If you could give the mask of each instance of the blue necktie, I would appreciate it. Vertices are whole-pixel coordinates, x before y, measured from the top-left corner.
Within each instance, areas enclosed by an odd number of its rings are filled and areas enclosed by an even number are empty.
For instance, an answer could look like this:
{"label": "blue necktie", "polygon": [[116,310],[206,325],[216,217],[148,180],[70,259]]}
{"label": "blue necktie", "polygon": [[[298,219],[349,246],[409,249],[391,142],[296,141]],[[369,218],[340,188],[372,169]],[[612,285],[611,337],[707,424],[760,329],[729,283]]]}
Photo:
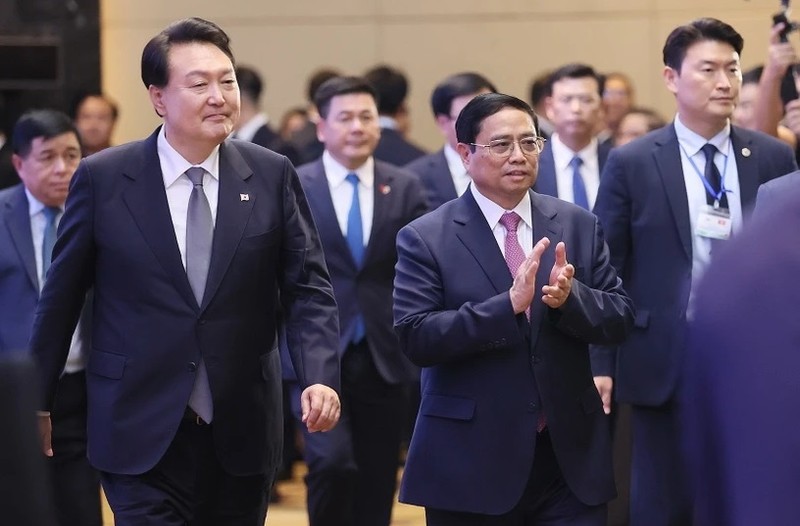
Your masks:
{"label": "blue necktie", "polygon": [[588,210],[590,209],[585,186],[580,170],[582,159],[577,155],[569,162],[573,170],[573,203]]}
{"label": "blue necktie", "polygon": [[46,206],[43,211],[46,221],[43,233],[42,252],[42,261],[41,278],[40,283],[44,283],[47,272],[51,264],[52,258],[52,253],[57,236],[56,219],[61,209],[57,207]]}
{"label": "blue necktie", "polygon": [[[353,258],[358,268],[362,267],[364,254],[363,228],[361,215],[359,195],[359,177],[354,173],[350,173],[346,176],[346,180],[353,186],[353,195],[350,209],[348,213],[346,239]],[[360,342],[365,336],[365,329],[363,317],[359,312],[356,318],[353,336],[351,341],[354,343]]]}
{"label": "blue necktie", "polygon": [[[203,189],[203,180],[205,169],[198,167],[192,167],[185,173],[194,186],[188,202],[186,232],[186,247],[185,252],[187,277],[198,304],[202,304],[210,261],[213,238],[214,228],[210,205]],[[193,388],[189,401],[189,407],[195,411],[207,424],[213,420],[213,404],[205,361],[201,358],[197,371]]]}

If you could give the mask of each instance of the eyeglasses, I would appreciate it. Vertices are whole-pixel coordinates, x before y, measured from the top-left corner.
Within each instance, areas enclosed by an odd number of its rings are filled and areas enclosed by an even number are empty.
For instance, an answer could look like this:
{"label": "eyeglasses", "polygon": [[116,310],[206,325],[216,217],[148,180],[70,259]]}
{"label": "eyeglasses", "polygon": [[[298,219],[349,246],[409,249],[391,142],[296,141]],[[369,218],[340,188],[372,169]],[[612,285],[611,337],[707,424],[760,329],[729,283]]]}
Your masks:
{"label": "eyeglasses", "polygon": [[528,137],[517,140],[513,140],[501,139],[492,141],[488,144],[469,143],[470,145],[488,148],[491,154],[497,157],[507,157],[511,155],[515,144],[518,144],[523,155],[536,155],[540,154],[544,146],[546,139],[542,137]]}

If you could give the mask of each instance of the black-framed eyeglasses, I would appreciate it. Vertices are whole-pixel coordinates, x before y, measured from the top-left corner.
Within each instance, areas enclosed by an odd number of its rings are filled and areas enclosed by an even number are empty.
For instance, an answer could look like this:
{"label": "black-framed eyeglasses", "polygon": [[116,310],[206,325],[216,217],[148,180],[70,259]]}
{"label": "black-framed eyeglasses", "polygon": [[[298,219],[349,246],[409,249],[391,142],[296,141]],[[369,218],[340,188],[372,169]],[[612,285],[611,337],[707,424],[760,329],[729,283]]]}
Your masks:
{"label": "black-framed eyeglasses", "polygon": [[546,139],[542,137],[526,137],[518,140],[500,139],[492,141],[488,144],[484,144],[470,143],[470,145],[484,148],[488,148],[490,153],[497,157],[509,157],[513,151],[514,145],[518,144],[523,155],[536,155],[540,154],[544,146]]}

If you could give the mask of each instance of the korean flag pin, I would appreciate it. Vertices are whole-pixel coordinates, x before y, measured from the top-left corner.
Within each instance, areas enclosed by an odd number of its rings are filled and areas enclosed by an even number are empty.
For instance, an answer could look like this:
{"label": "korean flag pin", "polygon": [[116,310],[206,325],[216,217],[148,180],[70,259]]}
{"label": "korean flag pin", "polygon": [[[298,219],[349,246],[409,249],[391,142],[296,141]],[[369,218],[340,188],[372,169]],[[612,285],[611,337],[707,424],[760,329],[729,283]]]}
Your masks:
{"label": "korean flag pin", "polygon": [[379,188],[379,192],[380,190],[381,194],[386,195],[390,193],[391,191],[391,187],[388,185],[382,185]]}
{"label": "korean flag pin", "polygon": [[751,151],[750,149],[745,147],[745,148],[742,149],[741,152],[744,157],[748,157],[751,155]]}
{"label": "korean flag pin", "polygon": [[250,198],[249,194],[240,194],[240,201],[244,202],[245,201],[249,201],[250,199]]}

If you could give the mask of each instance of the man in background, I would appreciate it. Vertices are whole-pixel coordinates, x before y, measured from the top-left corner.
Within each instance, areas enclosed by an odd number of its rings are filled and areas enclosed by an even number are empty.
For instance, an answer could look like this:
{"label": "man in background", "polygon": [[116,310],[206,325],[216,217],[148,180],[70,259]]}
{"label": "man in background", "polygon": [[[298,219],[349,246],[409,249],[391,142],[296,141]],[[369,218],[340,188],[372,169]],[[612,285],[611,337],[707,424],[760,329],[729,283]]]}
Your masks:
{"label": "man in background", "polygon": [[474,97],[483,93],[496,92],[495,86],[487,79],[478,73],[465,72],[449,76],[435,87],[431,96],[431,106],[437,127],[445,140],[444,146],[437,152],[423,156],[408,164],[406,168],[418,175],[426,190],[428,205],[431,210],[463,194],[469,185],[470,179],[456,150],[458,143],[455,130],[455,123],[461,110]]}
{"label": "man in background", "polygon": [[90,92],[81,95],[76,101],[73,107],[72,116],[81,138],[83,149],[83,155],[87,156],[98,152],[110,147],[115,126],[119,115],[118,105],[104,94]]}
{"label": "man in background", "polygon": [[[62,217],[69,185],[81,159],[81,145],[75,125],[65,114],[52,110],[38,110],[23,114],[15,125],[12,137],[13,163],[23,183],[0,192],[0,354],[27,350],[40,292],[46,280],[56,236],[56,228]],[[62,526],[80,525],[102,526],[99,474],[91,467],[87,458],[87,431],[86,357],[90,346],[88,320],[84,314],[77,329],[67,337],[69,351],[66,362],[56,376],[59,393],[58,401],[51,411],[55,429],[52,439],[55,453],[48,461],[58,524]],[[14,422],[5,422],[13,428]]]}
{"label": "man in background", "polygon": [[371,69],[365,74],[365,78],[373,85],[377,93],[380,118],[381,137],[374,154],[377,159],[399,166],[403,166],[420,157],[424,156],[426,152],[410,142],[405,137],[410,127],[409,112],[406,102],[408,91],[408,81],[405,75],[397,69],[386,65],[380,65]]}

